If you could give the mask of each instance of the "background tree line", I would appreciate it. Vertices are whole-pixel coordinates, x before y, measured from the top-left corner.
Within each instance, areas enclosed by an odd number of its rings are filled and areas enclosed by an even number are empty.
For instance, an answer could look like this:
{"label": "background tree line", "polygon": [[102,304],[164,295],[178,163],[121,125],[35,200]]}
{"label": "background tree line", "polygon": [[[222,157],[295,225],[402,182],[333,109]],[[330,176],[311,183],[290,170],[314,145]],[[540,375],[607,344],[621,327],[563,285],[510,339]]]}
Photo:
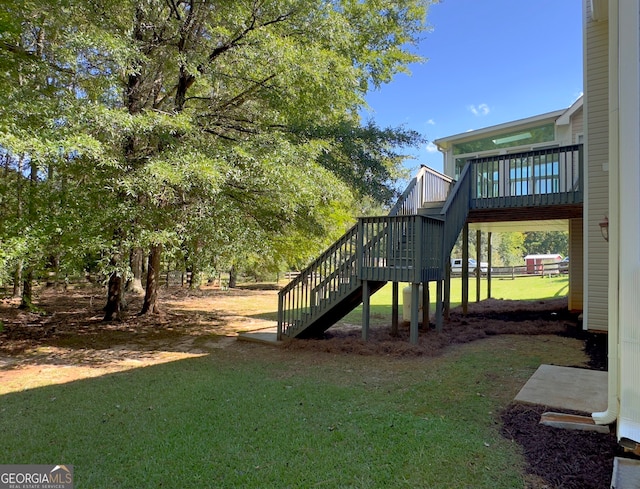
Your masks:
{"label": "background tree line", "polygon": [[[491,241],[492,247],[492,266],[519,266],[524,265],[524,256],[531,254],[559,254],[564,257],[568,255],[568,232],[551,231],[547,232],[522,232],[492,233]],[[482,261],[488,261],[487,245],[488,239],[488,233],[482,231],[481,235],[480,252]],[[469,256],[474,259],[477,255],[477,236],[475,232],[469,232]],[[462,237],[460,236],[452,252],[451,257],[462,257]]]}
{"label": "background tree line", "polygon": [[0,13],[0,216],[0,281],[11,281],[25,308],[30,306],[33,280],[98,270],[108,282],[105,320],[119,317],[125,290],[140,290],[145,283],[143,313],[155,311],[161,262],[181,262],[190,271],[194,287],[205,270],[233,270],[262,258],[265,268],[301,267],[345,230],[359,210],[386,206],[396,198],[396,182],[404,176],[402,148],[423,142],[419,134],[400,128],[382,128],[359,117],[365,95],[421,59],[410,50],[427,27],[426,18],[430,0],[401,0],[394,2],[347,0],[6,0]]}

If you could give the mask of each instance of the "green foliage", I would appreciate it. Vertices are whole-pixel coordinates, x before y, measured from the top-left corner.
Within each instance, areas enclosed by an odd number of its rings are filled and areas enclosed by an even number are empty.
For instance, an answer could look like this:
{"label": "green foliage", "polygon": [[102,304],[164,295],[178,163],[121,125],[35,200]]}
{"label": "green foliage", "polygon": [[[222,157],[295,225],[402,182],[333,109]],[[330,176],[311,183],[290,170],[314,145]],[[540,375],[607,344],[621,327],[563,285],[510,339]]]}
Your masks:
{"label": "green foliage", "polygon": [[369,199],[377,205],[389,204],[394,196],[396,179],[403,176],[401,148],[421,143],[420,135],[403,129],[379,129],[373,121],[363,125],[356,115],[369,87],[378,87],[419,59],[410,49],[424,30],[429,0],[405,0],[388,5],[380,2],[297,0],[248,2],[104,1],[98,6],[88,0],[26,2],[8,1],[0,18],[0,66],[7,75],[0,83],[0,144],[8,161],[0,177],[0,242],[6,246],[0,257],[3,274],[21,259],[32,269],[45,268],[55,254],[62,270],[70,272],[87,266],[86,257],[100,257],[104,271],[128,272],[125,258],[131,248],[161,244],[170,256],[200,270],[268,255],[263,265],[268,268],[303,264],[346,229],[356,202]]}
{"label": "green foliage", "polygon": [[559,254],[565,257],[568,253],[568,232],[529,232],[525,234],[523,245],[528,254]]}
{"label": "green foliage", "polygon": [[526,255],[524,243],[525,235],[519,232],[511,232],[509,233],[500,233],[500,240],[496,247],[499,256],[505,266],[518,266],[524,263],[523,257]]}

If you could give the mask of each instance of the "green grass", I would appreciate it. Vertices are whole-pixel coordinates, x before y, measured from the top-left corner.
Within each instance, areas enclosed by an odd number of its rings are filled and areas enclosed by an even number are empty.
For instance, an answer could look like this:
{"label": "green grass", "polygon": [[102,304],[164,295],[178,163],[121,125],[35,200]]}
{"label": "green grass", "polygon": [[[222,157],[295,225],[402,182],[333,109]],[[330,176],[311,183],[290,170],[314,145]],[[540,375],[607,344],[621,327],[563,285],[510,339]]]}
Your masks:
{"label": "green grass", "polygon": [[[74,465],[76,488],[286,488],[309,487],[340,488],[525,488],[523,463],[519,447],[501,436],[499,414],[540,364],[579,365],[585,361],[579,340],[556,337],[503,336],[456,347],[439,357],[402,359],[327,354],[239,344],[213,351],[207,356],[0,396],[0,451],[4,463],[62,463]],[[536,299],[566,295],[567,278],[532,278],[493,281],[493,297]],[[389,285],[372,297],[373,312],[386,321],[390,315],[391,289]],[[453,301],[459,296],[460,279],[453,279]]]}
{"label": "green grass", "polygon": [[556,337],[497,337],[457,348],[438,358],[389,359],[377,357],[345,356],[285,350],[253,345],[214,351],[209,356],[0,396],[0,447],[3,463],[61,463],[74,465],[77,488],[281,488],[314,487],[337,488],[524,488],[522,461],[517,445],[500,435],[499,413],[540,363],[579,362],[582,354],[576,340]]}
{"label": "green grass", "polygon": [[[499,278],[493,277],[491,281],[492,298],[516,300],[537,300],[563,297],[568,294],[569,284],[569,277],[564,275],[543,278],[539,276],[511,278]],[[389,283],[371,297],[371,316],[373,322],[388,321],[391,316],[392,290],[392,285]],[[451,308],[461,305],[461,293],[462,279],[458,277],[451,279]],[[363,309],[359,307],[344,318],[345,322],[360,324]],[[475,302],[476,296],[476,279],[469,279],[469,302]],[[435,304],[436,294],[435,283],[430,283],[430,301],[432,314],[435,310]],[[481,300],[487,299],[487,279],[481,279]],[[403,288],[410,284],[400,284],[400,304],[403,304]]]}

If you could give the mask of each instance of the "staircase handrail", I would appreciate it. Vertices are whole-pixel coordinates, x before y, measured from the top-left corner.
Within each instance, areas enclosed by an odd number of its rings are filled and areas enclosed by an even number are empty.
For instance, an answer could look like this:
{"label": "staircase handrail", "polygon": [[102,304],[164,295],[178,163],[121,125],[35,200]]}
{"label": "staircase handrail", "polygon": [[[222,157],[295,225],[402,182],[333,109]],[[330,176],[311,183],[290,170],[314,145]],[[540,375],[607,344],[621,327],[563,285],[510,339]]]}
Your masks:
{"label": "staircase handrail", "polygon": [[310,263],[301,271],[299,275],[292,280],[279,291],[279,294],[284,294],[301,282],[308,280],[309,273],[312,269],[317,268],[319,264],[324,262],[328,257],[332,255],[334,249],[345,243],[354,236],[357,231],[357,224],[354,225],[347,231],[335,242],[314,260]]}
{"label": "staircase handrail", "polygon": [[317,258],[310,263],[297,277],[279,291],[278,322],[278,338],[281,340],[282,334],[298,327],[298,324],[303,323],[305,318],[309,319],[322,313],[321,301],[338,295],[346,289],[350,289],[358,285],[350,281],[356,274],[357,239],[358,226],[354,225],[348,231]]}
{"label": "staircase handrail", "polygon": [[456,241],[461,230],[467,219],[471,204],[471,164],[467,163],[464,168],[452,191],[450,193],[442,209],[441,214],[444,218],[445,225],[444,244],[444,256],[448,256]]}
{"label": "staircase handrail", "polygon": [[411,215],[416,214],[418,210],[426,202],[437,202],[446,200],[451,190],[451,186],[455,181],[454,179],[429,167],[423,165],[416,176],[410,182],[408,186],[389,213],[388,216],[405,215]]}

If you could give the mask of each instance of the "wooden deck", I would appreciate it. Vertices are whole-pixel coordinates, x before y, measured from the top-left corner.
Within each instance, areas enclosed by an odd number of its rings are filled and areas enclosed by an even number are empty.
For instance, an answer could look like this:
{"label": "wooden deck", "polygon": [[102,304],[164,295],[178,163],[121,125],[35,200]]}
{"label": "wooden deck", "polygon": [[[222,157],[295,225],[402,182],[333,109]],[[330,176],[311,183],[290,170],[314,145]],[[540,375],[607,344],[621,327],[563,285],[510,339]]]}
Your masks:
{"label": "wooden deck", "polygon": [[[369,295],[386,282],[407,282],[417,284],[438,281],[438,291],[449,273],[449,255],[462,229],[469,223],[568,219],[582,217],[583,183],[582,144],[514,154],[500,155],[469,161],[457,181],[423,167],[388,216],[363,218],[279,293],[278,340],[283,336],[298,337],[321,333],[363,301],[367,311]],[[417,341],[417,318],[412,322],[412,340]],[[412,319],[417,317],[417,310],[412,312]]]}

